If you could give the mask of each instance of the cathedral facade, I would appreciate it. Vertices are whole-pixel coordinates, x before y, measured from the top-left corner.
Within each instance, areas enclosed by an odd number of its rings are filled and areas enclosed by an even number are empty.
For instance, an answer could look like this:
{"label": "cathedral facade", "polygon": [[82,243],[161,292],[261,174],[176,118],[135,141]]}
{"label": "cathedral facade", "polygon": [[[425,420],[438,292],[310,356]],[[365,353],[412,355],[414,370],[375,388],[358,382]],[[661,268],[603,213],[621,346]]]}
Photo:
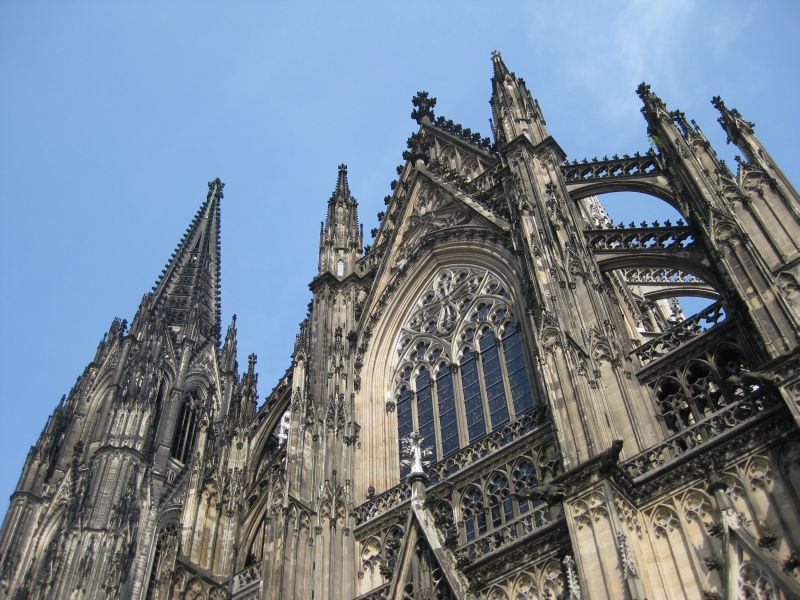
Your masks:
{"label": "cathedral facade", "polygon": [[[413,98],[414,132],[367,248],[343,164],[320,233],[319,271],[309,285],[313,296],[286,371],[259,407],[255,355],[239,373],[236,317],[222,333],[219,290],[221,180],[210,181],[208,195],[130,324],[115,318],[77,383],[56,408],[27,458],[0,533],[0,599],[213,600],[544,599],[799,598],[800,581],[800,197],[740,113],[714,98],[723,129],[743,154],[735,174],[719,159],[697,124],[672,110],[644,83],[637,90],[653,148],[645,153],[579,161],[568,159],[547,129],[541,109],[525,85],[494,52],[491,102],[493,141],[434,113],[436,100],[422,91]],[[670,203],[683,217],[675,223],[613,224],[596,196],[615,191],[640,191]],[[675,297],[700,295],[714,302],[695,315],[684,315]]]}

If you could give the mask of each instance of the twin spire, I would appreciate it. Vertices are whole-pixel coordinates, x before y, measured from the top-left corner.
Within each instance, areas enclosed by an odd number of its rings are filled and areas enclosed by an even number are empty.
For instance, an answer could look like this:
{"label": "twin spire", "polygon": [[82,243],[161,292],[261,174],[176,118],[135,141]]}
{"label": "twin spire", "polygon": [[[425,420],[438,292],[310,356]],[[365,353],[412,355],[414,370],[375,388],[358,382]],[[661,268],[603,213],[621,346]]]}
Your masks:
{"label": "twin spire", "polygon": [[154,318],[169,329],[178,341],[188,338],[198,342],[210,341],[218,345],[220,340],[220,203],[223,198],[224,183],[217,178],[208,183],[208,192],[205,202],[201,205],[163,270],[151,293],[145,296],[134,323],[134,328],[144,321]]}

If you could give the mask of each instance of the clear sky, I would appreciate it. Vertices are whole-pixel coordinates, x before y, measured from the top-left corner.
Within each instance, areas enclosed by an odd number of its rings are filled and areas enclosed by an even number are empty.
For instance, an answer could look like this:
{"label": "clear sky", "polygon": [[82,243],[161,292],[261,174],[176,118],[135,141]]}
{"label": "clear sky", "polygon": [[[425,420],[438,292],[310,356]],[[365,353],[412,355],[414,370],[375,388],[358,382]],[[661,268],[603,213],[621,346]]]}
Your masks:
{"label": "clear sky", "polygon": [[[716,94],[757,124],[756,132],[793,182],[800,182],[797,152],[790,149],[800,133],[797,72],[800,2],[681,0],[554,2],[216,2],[164,2],[3,2],[0,6],[0,277],[0,403],[0,513],[4,514],[25,457],[55,405],[81,373],[114,316],[132,318],[142,294],[149,290],[207,191],[206,182],[219,175],[226,183],[222,222],[223,332],[232,313],[238,313],[240,366],[256,351],[262,399],[288,366],[295,333],[311,296],[306,285],[315,274],[319,228],[341,162],[348,163],[350,187],[360,203],[365,232],[373,228],[409,135],[414,131],[410,99],[418,89],[438,97],[436,112],[489,136],[490,51],[500,49],[508,67],[524,78],[539,101],[553,135],[572,159],[648,150],[648,142],[635,87],[645,79],[668,104],[696,119],[721,155],[733,166],[734,148],[727,145],[709,101]],[[615,219],[661,218],[667,214],[657,200],[632,196],[613,206]]]}

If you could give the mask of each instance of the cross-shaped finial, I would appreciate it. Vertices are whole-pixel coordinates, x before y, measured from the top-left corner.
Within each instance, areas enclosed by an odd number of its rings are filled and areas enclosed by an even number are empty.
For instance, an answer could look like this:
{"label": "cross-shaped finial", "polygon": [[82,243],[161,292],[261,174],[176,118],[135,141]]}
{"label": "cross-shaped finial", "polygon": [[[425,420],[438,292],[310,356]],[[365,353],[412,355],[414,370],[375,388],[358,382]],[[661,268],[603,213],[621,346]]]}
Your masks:
{"label": "cross-shaped finial", "polygon": [[421,434],[415,431],[405,438],[401,440],[401,466],[410,468],[410,474],[418,474],[425,475],[424,468],[430,465],[431,448],[421,446],[424,438]]}
{"label": "cross-shaped finial", "polygon": [[495,50],[492,51],[491,55],[492,59],[501,59],[501,55],[499,51],[495,49]]}

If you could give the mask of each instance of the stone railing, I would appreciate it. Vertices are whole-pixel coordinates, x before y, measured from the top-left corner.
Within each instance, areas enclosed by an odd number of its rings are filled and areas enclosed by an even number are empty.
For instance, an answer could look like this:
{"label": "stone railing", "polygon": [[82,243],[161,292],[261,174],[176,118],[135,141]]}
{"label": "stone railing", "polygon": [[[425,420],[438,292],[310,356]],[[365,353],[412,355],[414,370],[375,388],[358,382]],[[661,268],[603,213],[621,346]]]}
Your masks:
{"label": "stone railing", "polygon": [[529,535],[542,528],[563,518],[563,507],[559,504],[550,507],[543,505],[537,506],[534,510],[507,524],[479,538],[468,542],[454,551],[457,565],[461,568],[510,543]]}
{"label": "stone railing", "polygon": [[379,495],[369,499],[354,509],[355,522],[357,526],[382,514],[410,499],[411,493],[411,487],[406,481],[401,483]]}
{"label": "stone railing", "polygon": [[634,479],[665,465],[718,437],[761,415],[766,415],[779,409],[782,404],[781,400],[763,389],[759,388],[746,397],[721,409],[682,431],[668,438],[663,442],[643,452],[620,465],[621,469],[629,476]]}
{"label": "stone railing", "polygon": [[[471,445],[464,448],[431,466],[427,471],[432,485],[444,480],[461,470],[521,438],[526,434],[548,423],[547,408],[543,405],[521,416],[510,423],[490,433]],[[368,500],[355,508],[354,513],[357,526],[378,516],[401,504],[410,498],[411,490],[408,482],[402,482],[396,486]]]}
{"label": "stone railing", "polygon": [[725,307],[718,301],[689,318],[679,323],[661,335],[634,349],[632,353],[638,357],[644,366],[674,350],[692,339],[725,321],[726,317]]}
{"label": "stone railing", "polygon": [[561,168],[567,183],[595,181],[601,179],[647,175],[653,175],[662,172],[654,152],[643,155],[637,152],[633,156],[625,155],[621,157],[616,155],[610,158],[606,157],[599,159],[595,157],[590,161],[585,159],[581,162],[576,161],[564,163]]}
{"label": "stone railing", "polygon": [[662,227],[639,227],[620,229],[597,229],[585,231],[590,249],[597,252],[629,250],[633,251],[654,250],[665,250],[672,251],[687,250],[696,244],[693,228],[682,226]]}
{"label": "stone railing", "polygon": [[261,586],[261,577],[259,569],[259,565],[252,565],[233,575],[232,596],[233,600],[256,598]]}
{"label": "stone railing", "polygon": [[674,268],[628,268],[622,270],[622,275],[625,281],[629,283],[659,283],[670,284],[693,283],[704,283],[702,279],[693,274]]}
{"label": "stone railing", "polygon": [[445,479],[475,462],[487,456],[502,447],[514,442],[528,432],[538,428],[547,421],[546,406],[541,406],[498,429],[491,432],[476,442],[443,459],[430,467],[428,472],[432,482],[437,482]]}

